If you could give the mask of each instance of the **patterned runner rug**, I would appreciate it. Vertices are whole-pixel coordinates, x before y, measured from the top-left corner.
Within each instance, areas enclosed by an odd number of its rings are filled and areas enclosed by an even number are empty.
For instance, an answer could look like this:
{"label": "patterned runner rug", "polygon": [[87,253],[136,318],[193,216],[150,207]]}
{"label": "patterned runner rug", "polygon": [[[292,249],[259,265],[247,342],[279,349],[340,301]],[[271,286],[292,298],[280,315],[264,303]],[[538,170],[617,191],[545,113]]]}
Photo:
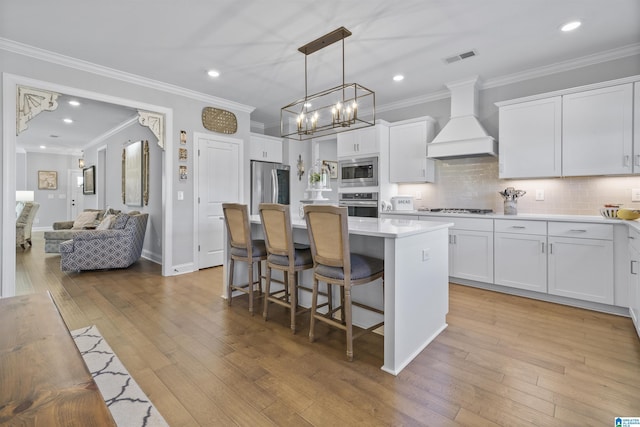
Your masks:
{"label": "patterned runner rug", "polygon": [[72,331],[72,336],[112,415],[117,425],[121,427],[160,427],[169,426],[125,368],[95,326],[91,326]]}

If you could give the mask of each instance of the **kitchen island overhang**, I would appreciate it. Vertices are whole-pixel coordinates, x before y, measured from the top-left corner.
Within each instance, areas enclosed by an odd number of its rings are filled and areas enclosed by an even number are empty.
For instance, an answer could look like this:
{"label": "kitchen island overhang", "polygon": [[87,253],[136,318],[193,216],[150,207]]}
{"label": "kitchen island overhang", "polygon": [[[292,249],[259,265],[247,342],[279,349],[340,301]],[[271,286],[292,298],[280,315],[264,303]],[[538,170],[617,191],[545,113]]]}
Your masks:
{"label": "kitchen island overhang", "polygon": [[[368,285],[353,288],[353,299],[384,309],[384,360],[382,370],[394,375],[398,374],[434,339],[447,327],[446,318],[449,304],[448,297],[448,229],[453,223],[434,221],[349,217],[349,235],[351,251],[384,259],[384,295],[382,295],[382,286]],[[374,313],[354,309],[353,318],[354,326],[367,327],[380,321],[380,317]],[[304,219],[293,218],[294,241],[308,244],[308,236]],[[253,238],[262,238],[263,234],[259,216],[253,215],[251,221]],[[237,262],[234,273],[238,280],[246,280],[246,265]],[[229,263],[228,245],[225,240],[225,249],[223,277],[228,277],[227,270]],[[312,281],[311,269],[302,273],[301,282],[310,285]],[[299,299],[299,303],[306,307],[310,306],[310,298],[304,292]]]}

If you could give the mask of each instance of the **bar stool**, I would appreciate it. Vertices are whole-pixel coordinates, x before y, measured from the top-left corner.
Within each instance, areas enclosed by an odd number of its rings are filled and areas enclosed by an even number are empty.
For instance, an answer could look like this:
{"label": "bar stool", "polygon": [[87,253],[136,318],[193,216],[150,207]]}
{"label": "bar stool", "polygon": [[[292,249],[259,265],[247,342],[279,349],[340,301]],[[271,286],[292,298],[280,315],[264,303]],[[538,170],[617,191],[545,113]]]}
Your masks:
{"label": "bar stool", "polygon": [[[298,305],[299,273],[304,270],[313,268],[313,262],[309,245],[294,244],[289,206],[278,204],[263,203],[258,207],[264,231],[267,254],[267,266],[263,318],[268,321],[268,309],[271,302],[290,308],[291,324],[292,333],[296,333],[296,316],[298,312]],[[284,288],[271,293],[272,269],[282,271],[284,275]]]}
{"label": "bar stool", "polygon": [[[254,288],[258,283],[258,290],[262,293],[262,277],[261,262],[267,259],[265,243],[263,240],[251,240],[248,208],[246,204],[228,203],[223,203],[223,209],[230,247],[230,259],[228,279],[228,304],[230,307],[232,300],[232,291],[237,290],[249,295],[249,311],[253,316]],[[248,267],[248,279],[247,283],[239,284],[233,284],[234,266],[235,261],[246,262]],[[257,262],[258,270],[258,281],[253,281],[253,264]]]}
{"label": "bar stool", "polygon": [[[354,336],[352,324],[352,306],[357,306],[381,314],[385,314],[382,310],[352,301],[351,292],[352,286],[369,283],[379,278],[384,279],[384,262],[380,259],[350,252],[348,228],[348,215],[347,208],[324,205],[306,205],[304,209],[314,265],[313,288],[309,338],[313,343],[315,330],[315,321],[318,320],[346,331],[347,360],[353,361],[353,339],[382,326],[384,321],[363,330]],[[340,286],[341,294],[341,306],[336,308],[330,308],[326,314],[318,312],[318,287],[319,281],[327,283],[329,297],[329,288],[334,285]],[[333,314],[339,310],[342,314],[342,319],[336,319]]]}

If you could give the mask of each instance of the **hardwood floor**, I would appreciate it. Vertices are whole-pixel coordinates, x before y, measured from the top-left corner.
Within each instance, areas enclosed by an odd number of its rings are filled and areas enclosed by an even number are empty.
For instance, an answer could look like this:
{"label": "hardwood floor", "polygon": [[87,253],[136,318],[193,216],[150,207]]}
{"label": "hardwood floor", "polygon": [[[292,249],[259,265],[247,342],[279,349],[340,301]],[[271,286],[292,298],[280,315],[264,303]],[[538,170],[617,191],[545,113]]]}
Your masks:
{"label": "hardwood floor", "polygon": [[370,334],[354,342],[354,362],[346,362],[343,332],[318,325],[315,344],[307,342],[308,318],[303,316],[298,334],[291,335],[286,309],[275,305],[270,308],[270,320],[265,323],[260,315],[249,316],[246,298],[238,297],[230,308],[222,298],[222,273],[220,267],[174,277],[161,277],[159,266],[142,259],[129,269],[69,274],[60,272],[58,255],[44,254],[42,233],[34,233],[34,247],[24,252],[17,248],[17,286],[19,294],[50,290],[70,329],[95,324],[144,391],[172,426],[263,425],[304,426],[352,425],[505,426],[610,426],[616,416],[640,416],[640,344],[630,319],[451,284],[449,327],[397,377],[382,372],[382,337]]}

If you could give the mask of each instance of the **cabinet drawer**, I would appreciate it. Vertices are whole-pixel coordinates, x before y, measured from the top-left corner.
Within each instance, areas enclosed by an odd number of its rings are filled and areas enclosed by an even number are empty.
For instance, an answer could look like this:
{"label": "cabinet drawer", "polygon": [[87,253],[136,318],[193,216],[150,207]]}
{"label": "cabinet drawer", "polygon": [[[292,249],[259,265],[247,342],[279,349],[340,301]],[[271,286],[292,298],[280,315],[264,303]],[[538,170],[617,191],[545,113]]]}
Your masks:
{"label": "cabinet drawer", "polygon": [[537,235],[547,235],[547,225],[546,221],[510,220],[495,219],[495,232],[500,232],[524,234]]}
{"label": "cabinet drawer", "polygon": [[450,222],[455,224],[452,228],[457,229],[480,231],[486,231],[493,232],[493,219],[473,218],[458,218],[455,213],[450,215],[435,216],[425,215],[420,217],[421,220],[430,220]]}
{"label": "cabinet drawer", "polygon": [[609,240],[613,240],[613,224],[607,224],[582,223],[576,222],[548,222],[548,235],[553,236],[598,239]]}

